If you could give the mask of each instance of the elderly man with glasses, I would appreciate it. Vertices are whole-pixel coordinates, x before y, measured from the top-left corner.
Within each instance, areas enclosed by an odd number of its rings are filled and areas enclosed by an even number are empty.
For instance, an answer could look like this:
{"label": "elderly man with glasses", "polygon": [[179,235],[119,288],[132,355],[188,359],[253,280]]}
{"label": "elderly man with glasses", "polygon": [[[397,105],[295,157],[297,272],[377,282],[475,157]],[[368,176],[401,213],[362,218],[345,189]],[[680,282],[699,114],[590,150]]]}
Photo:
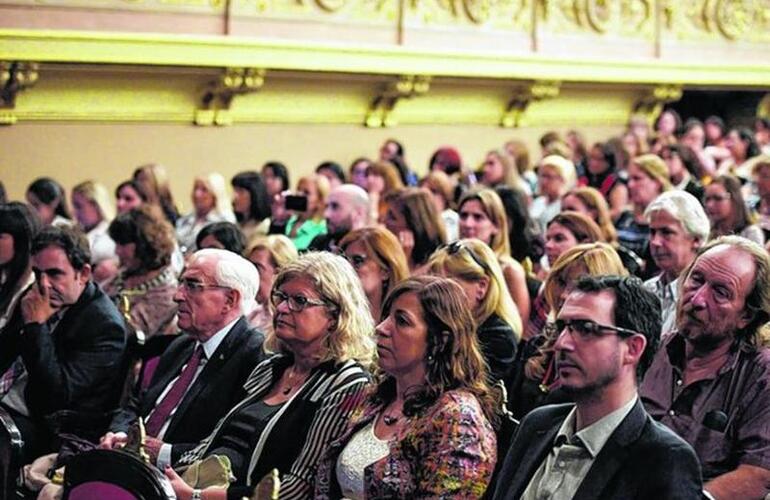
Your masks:
{"label": "elderly man with glasses", "polygon": [[246,395],[243,388],[248,375],[263,357],[262,345],[264,338],[260,332],[250,329],[244,315],[252,309],[259,285],[259,275],[254,266],[244,258],[226,250],[206,249],[194,253],[182,274],[174,300],[178,305],[178,325],[183,333],[172,342],[161,357],[148,387],[137,387],[128,404],[114,418],[109,432],[102,438],[101,446],[105,448],[119,447],[126,442],[126,430],[141,416],[144,420],[148,437],[147,448],[154,462],[161,468],[174,462],[185,452],[191,449],[210,433],[221,417]]}
{"label": "elderly man with glasses", "polygon": [[535,410],[524,418],[505,460],[498,481],[494,499],[540,499],[659,498],[700,499],[702,487],[699,464],[692,448],[668,429],[652,420],[643,407],[637,394],[637,382],[652,359],[660,333],[660,305],[656,297],[645,289],[638,278],[605,276],[583,278],[569,295],[557,317],[556,326],[560,331],[554,347],[561,388],[574,399],[575,404],[549,405]]}

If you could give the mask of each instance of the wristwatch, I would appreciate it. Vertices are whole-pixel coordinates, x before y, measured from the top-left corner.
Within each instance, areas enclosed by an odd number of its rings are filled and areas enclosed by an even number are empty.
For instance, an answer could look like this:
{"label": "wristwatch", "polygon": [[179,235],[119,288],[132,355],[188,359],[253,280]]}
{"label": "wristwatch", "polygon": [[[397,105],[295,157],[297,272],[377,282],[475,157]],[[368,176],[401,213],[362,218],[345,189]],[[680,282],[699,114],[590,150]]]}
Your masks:
{"label": "wristwatch", "polygon": [[202,500],[202,490],[200,489],[193,489],[191,497],[191,500]]}

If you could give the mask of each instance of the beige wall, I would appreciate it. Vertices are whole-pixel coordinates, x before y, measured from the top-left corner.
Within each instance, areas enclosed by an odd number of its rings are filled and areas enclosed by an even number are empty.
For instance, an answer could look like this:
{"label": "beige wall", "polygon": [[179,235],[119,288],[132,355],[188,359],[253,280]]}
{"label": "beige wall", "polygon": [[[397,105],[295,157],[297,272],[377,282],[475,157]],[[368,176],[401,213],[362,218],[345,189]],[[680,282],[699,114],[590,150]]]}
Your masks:
{"label": "beige wall", "polygon": [[[335,160],[346,166],[356,157],[364,155],[376,156],[379,146],[386,138],[395,137],[405,145],[408,162],[420,173],[424,172],[430,155],[440,145],[455,145],[466,163],[475,166],[487,150],[497,147],[510,138],[520,138],[528,142],[533,152],[537,152],[537,140],[544,128],[505,129],[489,126],[405,126],[388,129],[368,129],[362,126],[344,125],[239,125],[221,128],[184,125],[45,123],[20,123],[9,127],[0,128],[0,178],[5,185],[11,199],[22,199],[27,185],[38,176],[51,176],[62,182],[68,190],[76,183],[93,178],[101,181],[111,190],[121,181],[129,177],[137,165],[157,160],[169,167],[174,195],[183,211],[189,209],[189,193],[195,176],[215,169],[228,178],[240,170],[258,168],[266,161],[275,159],[285,162],[290,168],[295,182],[299,175],[309,172],[322,160]],[[591,127],[583,130],[589,141],[603,139],[619,132],[617,127]]]}

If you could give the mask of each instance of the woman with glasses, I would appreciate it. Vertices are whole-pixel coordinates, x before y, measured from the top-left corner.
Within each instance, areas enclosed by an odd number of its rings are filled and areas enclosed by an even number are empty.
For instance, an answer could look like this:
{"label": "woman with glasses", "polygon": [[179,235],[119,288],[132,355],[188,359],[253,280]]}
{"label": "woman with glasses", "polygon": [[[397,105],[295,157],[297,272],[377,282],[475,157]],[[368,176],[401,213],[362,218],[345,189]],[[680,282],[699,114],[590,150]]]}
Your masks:
{"label": "woman with glasses", "polygon": [[368,370],[374,356],[373,322],[369,313],[367,301],[355,272],[342,257],[328,253],[310,252],[285,265],[276,278],[270,297],[275,313],[272,332],[264,343],[272,355],[257,366],[245,384],[248,395],[221,420],[211,435],[196,448],[182,457],[178,466],[185,466],[214,455],[229,457],[234,478],[227,489],[216,487],[196,491],[169,468],[167,472],[178,498],[239,499],[252,494],[256,484],[275,467],[280,471],[281,499],[306,499],[312,494],[315,469],[329,442],[340,436],[352,412],[362,400],[369,379]]}
{"label": "woman with glasses", "polygon": [[383,308],[383,320],[376,329],[380,375],[365,401],[355,412],[343,436],[332,444],[317,469],[314,499],[410,498],[481,498],[489,484],[497,456],[495,430],[497,402],[488,386],[486,368],[476,340],[473,318],[462,289],[454,280],[429,276],[408,278],[397,285],[386,298]]}
{"label": "woman with glasses", "polygon": [[477,338],[493,382],[507,379],[513,368],[517,344],[522,332],[521,318],[505,284],[501,269],[494,254],[485,243],[476,239],[462,239],[443,247],[433,254],[429,262],[431,273],[445,276],[458,282],[465,293],[477,326]]}
{"label": "woman with glasses", "polygon": [[710,240],[723,235],[734,234],[751,240],[764,246],[764,234],[760,226],[755,223],[754,215],[748,210],[741,192],[741,184],[737,177],[726,175],[718,177],[705,188],[704,201],[705,210],[711,224]]}
{"label": "woman with glasses", "polygon": [[[558,389],[557,375],[553,362],[553,345],[559,333],[546,323],[543,328],[523,342],[521,352],[518,358],[511,384],[508,388],[510,410],[518,419],[533,409],[544,404],[560,402],[565,398]],[[591,243],[578,245],[566,251],[556,260],[545,281],[542,293],[544,300],[544,313],[547,320],[552,320],[558,312],[567,296],[580,276],[620,275],[624,276],[628,274],[618,254],[613,247],[605,243]]]}
{"label": "woman with glasses", "polygon": [[372,317],[377,322],[381,315],[382,301],[396,284],[409,276],[409,270],[404,252],[395,236],[386,229],[379,227],[366,227],[349,232],[339,243],[339,247],[343,255],[351,264],[358,275],[369,302]]}

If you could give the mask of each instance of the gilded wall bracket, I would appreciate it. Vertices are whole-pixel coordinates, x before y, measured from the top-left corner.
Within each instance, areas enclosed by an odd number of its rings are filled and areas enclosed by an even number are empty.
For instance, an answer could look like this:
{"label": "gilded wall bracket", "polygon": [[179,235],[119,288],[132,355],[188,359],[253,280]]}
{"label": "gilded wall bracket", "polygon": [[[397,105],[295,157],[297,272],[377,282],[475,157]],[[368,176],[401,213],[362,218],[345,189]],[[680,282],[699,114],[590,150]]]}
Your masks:
{"label": "gilded wall bracket", "polygon": [[265,70],[260,68],[226,68],[218,78],[205,86],[200,102],[200,106],[195,113],[194,124],[202,126],[208,126],[215,125],[220,126],[231,125],[233,121],[230,110],[233,101],[236,96],[258,92],[263,87],[265,78]]}
{"label": "gilded wall bracket", "polygon": [[16,123],[17,118],[14,112],[17,97],[19,93],[35,85],[39,77],[38,70],[38,64],[33,62],[14,62],[0,61],[0,125],[10,125]]}
{"label": "gilded wall bracket", "polygon": [[383,88],[373,100],[366,114],[365,121],[365,126],[372,128],[390,127],[398,124],[393,116],[393,112],[399,101],[424,95],[428,92],[430,87],[431,77],[426,75],[402,75],[397,80],[386,84]]}
{"label": "gilded wall bracket", "polygon": [[681,99],[683,91],[682,85],[659,85],[649,90],[641,98],[636,101],[633,107],[633,115],[640,115],[645,117],[651,125],[653,124],[663,110],[664,105]]}
{"label": "gilded wall bracket", "polygon": [[515,128],[520,126],[527,110],[531,103],[547,99],[556,98],[560,92],[561,83],[557,81],[536,81],[523,88],[518,89],[509,101],[500,121],[501,127],[508,128]]}

